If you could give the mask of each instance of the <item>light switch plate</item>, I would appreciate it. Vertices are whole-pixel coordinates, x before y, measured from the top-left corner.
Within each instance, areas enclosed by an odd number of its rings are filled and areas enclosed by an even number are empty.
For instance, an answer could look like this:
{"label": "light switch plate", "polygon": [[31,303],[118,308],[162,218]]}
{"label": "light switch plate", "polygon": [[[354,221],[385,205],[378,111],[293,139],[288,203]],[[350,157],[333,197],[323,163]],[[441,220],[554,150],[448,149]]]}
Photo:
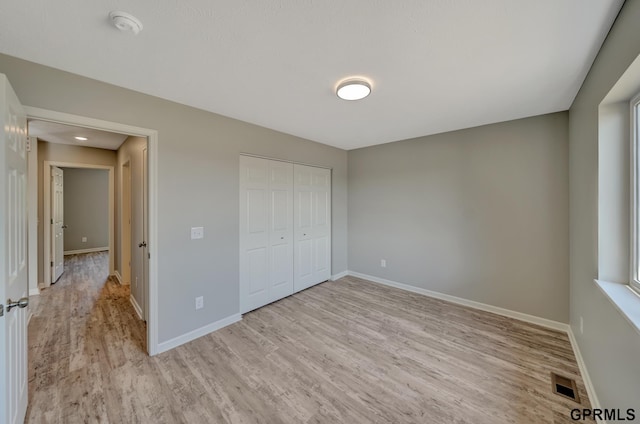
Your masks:
{"label": "light switch plate", "polygon": [[204,227],[192,227],[191,230],[191,239],[203,239],[204,237]]}

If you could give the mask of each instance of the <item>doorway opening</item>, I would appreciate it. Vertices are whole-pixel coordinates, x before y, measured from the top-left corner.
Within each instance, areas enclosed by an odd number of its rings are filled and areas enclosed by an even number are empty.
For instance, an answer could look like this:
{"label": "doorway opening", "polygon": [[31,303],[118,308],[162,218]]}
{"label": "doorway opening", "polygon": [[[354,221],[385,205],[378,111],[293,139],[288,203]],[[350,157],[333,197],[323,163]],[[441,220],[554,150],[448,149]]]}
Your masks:
{"label": "doorway opening", "polygon": [[[60,276],[53,258],[57,250],[51,247],[55,239],[56,231],[50,231],[56,210],[54,202],[56,190],[51,171],[56,169],[91,170],[101,170],[108,174],[109,183],[108,232],[108,246],[94,247],[95,251],[108,251],[108,275],[119,284],[130,287],[130,301],[139,318],[146,322],[146,350],[151,356],[157,351],[156,304],[155,267],[149,268],[150,260],[156,253],[150,249],[155,239],[155,168],[154,155],[157,144],[157,135],[156,131],[34,108],[26,107],[30,125],[30,139],[38,158],[33,161],[43,165],[29,169],[29,181],[36,179],[42,194],[39,202],[41,211],[40,220],[44,225],[29,226],[30,233],[39,231],[38,241],[40,246],[36,251],[29,250],[29,260],[40,265],[40,272],[34,273],[37,277],[29,281],[32,295],[39,287],[47,287]],[[116,132],[124,137],[116,147],[95,146],[91,144],[91,137],[77,136],[87,138],[79,145],[74,141],[57,144],[57,148],[51,149],[52,143],[38,153],[41,143],[34,136],[47,140],[31,128],[37,122],[71,128],[77,133]],[[110,163],[101,163],[93,155],[101,149],[105,151],[110,150],[114,160]],[[66,253],[77,254],[88,254],[90,249],[72,249]],[[72,224],[67,221],[58,224],[63,231],[69,231]],[[78,147],[88,148],[87,155],[78,157]]]}

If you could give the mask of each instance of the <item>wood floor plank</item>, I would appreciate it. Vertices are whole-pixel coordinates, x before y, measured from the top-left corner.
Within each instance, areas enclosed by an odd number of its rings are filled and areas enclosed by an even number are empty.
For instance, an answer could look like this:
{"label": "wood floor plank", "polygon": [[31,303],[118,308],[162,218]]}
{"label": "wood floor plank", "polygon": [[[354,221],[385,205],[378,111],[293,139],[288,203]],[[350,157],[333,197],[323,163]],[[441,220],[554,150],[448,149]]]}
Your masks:
{"label": "wood floor plank", "polygon": [[[150,359],[145,353],[146,324],[139,320],[129,301],[129,289],[108,277],[108,255],[103,252],[67,257],[63,277],[31,302],[32,318],[29,325],[29,404],[26,423],[286,423],[568,423],[572,407],[589,408],[588,398],[568,337],[561,332],[351,277],[319,285],[245,315],[242,321]],[[576,379],[581,405],[551,392],[550,372]]]}

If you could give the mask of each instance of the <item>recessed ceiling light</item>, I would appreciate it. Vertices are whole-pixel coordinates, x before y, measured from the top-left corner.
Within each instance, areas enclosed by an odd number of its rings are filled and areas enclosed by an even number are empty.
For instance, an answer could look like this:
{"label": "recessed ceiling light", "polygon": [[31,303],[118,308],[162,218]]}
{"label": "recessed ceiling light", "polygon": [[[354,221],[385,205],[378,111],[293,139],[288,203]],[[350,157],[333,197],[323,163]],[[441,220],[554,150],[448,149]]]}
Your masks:
{"label": "recessed ceiling light", "polygon": [[350,78],[342,81],[338,86],[336,92],[338,97],[344,100],[359,100],[364,98],[368,96],[371,92],[371,86],[369,82],[361,78]]}
{"label": "recessed ceiling light", "polygon": [[76,140],[81,141],[87,141],[88,139],[89,138],[78,136],[74,137]]}
{"label": "recessed ceiling light", "polygon": [[141,21],[134,16],[126,12],[118,11],[113,11],[109,13],[109,17],[115,27],[121,31],[126,32],[131,32],[137,35],[143,28]]}

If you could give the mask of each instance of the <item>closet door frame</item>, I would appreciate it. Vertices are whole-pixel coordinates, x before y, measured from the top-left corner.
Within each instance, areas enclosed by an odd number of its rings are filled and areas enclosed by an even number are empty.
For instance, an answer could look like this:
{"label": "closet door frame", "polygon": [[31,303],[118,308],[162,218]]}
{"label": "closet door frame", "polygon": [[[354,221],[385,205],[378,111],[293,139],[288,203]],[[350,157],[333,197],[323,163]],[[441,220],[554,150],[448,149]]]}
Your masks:
{"label": "closet door frame", "polygon": [[[331,255],[332,251],[331,238],[332,229],[331,225],[332,175],[332,168],[314,165],[245,153],[241,153],[239,163],[240,167],[240,182],[239,186],[240,198],[240,239],[239,260],[240,268],[239,273],[240,283],[239,292],[240,296],[239,301],[240,313],[245,313],[287,296],[280,290],[276,297],[265,295],[264,300],[259,302],[260,306],[252,306],[249,298],[250,292],[249,282],[247,278],[247,260],[245,256],[247,244],[243,237],[245,236],[247,223],[246,218],[241,215],[247,213],[246,194],[242,191],[247,188],[243,182],[243,161],[253,158],[283,163],[288,163],[292,165],[292,183],[291,210],[292,214],[291,219],[291,270],[293,289],[293,293],[297,292],[295,282],[296,278],[295,273],[296,266],[295,261],[296,250],[295,225],[296,202],[295,195],[295,165],[301,165],[324,170],[328,173],[329,182],[328,189],[328,204],[327,208],[328,232],[327,236],[328,240],[327,257],[328,274],[327,278],[309,285],[309,287],[323,281],[330,279],[331,273]],[[269,271],[272,264],[271,258],[267,256],[266,263],[267,275],[263,276],[267,285],[272,285],[272,277]],[[274,243],[274,238],[269,234],[267,234],[268,243]],[[266,190],[273,196],[267,181]],[[265,219],[272,220],[271,210]],[[269,199],[265,199],[267,209],[271,203]],[[268,174],[271,167],[267,167]],[[266,225],[273,225],[272,221]],[[275,237],[282,237],[281,234]]]}

